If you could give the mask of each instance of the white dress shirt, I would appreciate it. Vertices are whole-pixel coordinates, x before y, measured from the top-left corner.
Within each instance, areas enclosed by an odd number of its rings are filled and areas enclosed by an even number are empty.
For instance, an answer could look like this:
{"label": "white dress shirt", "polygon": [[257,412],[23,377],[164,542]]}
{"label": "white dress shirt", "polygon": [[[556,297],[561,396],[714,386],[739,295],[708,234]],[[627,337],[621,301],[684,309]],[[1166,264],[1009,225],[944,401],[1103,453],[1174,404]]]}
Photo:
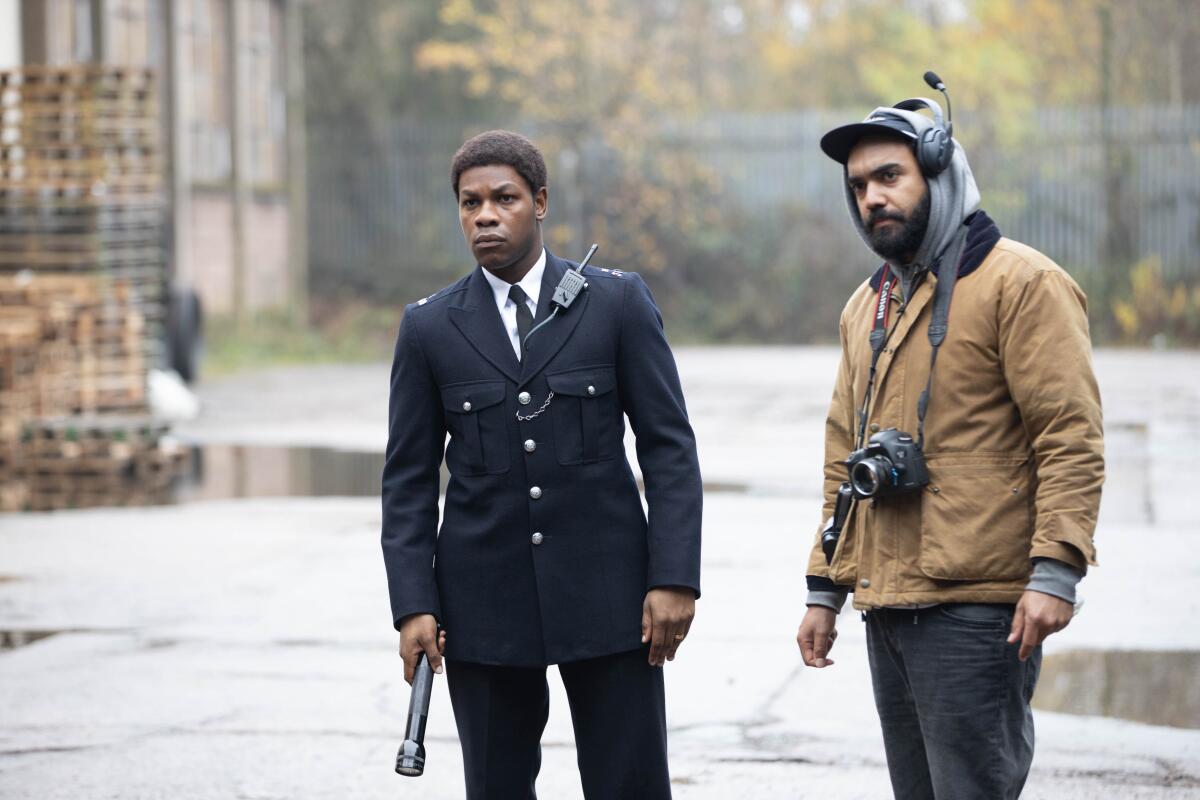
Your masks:
{"label": "white dress shirt", "polygon": [[[484,267],[483,274],[493,291],[496,304],[502,321],[509,335],[513,349],[519,361],[521,359],[521,346],[517,323],[517,305],[508,297],[512,285],[502,279],[497,277]],[[542,278],[546,262],[546,252],[544,247],[540,256],[528,273],[517,283],[527,295],[527,304],[532,314],[536,316]]]}

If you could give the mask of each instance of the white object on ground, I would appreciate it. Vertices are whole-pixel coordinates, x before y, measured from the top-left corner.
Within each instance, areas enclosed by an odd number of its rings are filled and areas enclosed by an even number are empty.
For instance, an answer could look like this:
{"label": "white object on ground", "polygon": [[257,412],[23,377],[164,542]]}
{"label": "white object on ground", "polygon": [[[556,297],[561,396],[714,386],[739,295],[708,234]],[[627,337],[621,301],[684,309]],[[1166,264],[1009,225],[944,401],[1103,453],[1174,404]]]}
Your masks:
{"label": "white object on ground", "polygon": [[188,387],[177,372],[170,370],[149,370],[148,381],[149,404],[153,415],[172,421],[182,421],[194,419],[198,416],[200,409],[199,399]]}

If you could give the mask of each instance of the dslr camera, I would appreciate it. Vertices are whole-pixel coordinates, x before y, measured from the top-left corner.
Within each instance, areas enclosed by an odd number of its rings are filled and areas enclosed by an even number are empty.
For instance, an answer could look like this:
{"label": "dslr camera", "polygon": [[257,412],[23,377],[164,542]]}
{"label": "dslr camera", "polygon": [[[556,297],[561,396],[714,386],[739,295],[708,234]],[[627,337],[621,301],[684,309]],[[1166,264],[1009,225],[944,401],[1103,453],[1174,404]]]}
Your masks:
{"label": "dslr camera", "polygon": [[849,481],[854,497],[858,499],[880,498],[915,491],[928,484],[929,478],[922,451],[911,435],[893,427],[878,432],[870,437],[866,446],[850,454],[846,461],[849,473]]}
{"label": "dslr camera", "polygon": [[863,500],[913,492],[928,484],[929,480],[922,450],[910,434],[902,432],[895,428],[889,428],[872,435],[864,447],[852,453],[845,461],[850,479],[840,485],[836,499],[834,513],[821,537],[822,547],[827,563],[831,563],[853,499]]}

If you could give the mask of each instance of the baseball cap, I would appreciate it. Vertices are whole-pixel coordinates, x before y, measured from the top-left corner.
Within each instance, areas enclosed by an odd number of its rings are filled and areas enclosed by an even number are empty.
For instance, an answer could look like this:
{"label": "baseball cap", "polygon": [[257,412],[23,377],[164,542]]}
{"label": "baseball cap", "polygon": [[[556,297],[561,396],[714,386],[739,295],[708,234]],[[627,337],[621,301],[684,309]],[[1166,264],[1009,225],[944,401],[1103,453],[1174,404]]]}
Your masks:
{"label": "baseball cap", "polygon": [[820,146],[827,156],[844,165],[848,160],[850,152],[858,141],[866,135],[883,133],[894,134],[898,133],[915,142],[918,138],[911,126],[899,117],[887,116],[875,113],[862,122],[841,126],[826,133],[820,141]]}

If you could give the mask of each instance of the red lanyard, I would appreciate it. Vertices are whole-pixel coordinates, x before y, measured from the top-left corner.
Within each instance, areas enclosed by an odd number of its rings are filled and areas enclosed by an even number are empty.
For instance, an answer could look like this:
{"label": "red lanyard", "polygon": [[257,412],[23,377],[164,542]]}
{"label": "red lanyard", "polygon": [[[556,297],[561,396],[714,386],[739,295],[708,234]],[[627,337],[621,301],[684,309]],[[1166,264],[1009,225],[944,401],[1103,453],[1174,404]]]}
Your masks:
{"label": "red lanyard", "polygon": [[890,272],[890,267],[885,263],[881,276],[877,298],[874,325],[870,337],[871,349],[877,354],[881,351],[887,336],[887,326],[890,309],[891,290],[894,283],[894,278]]}
{"label": "red lanyard", "polygon": [[855,449],[861,448],[865,440],[867,419],[876,376],[877,363],[889,336],[887,328],[890,306],[891,290],[895,280],[890,271],[889,266],[885,263],[881,276],[875,309],[874,325],[870,334],[870,342],[872,353],[867,385],[864,395],[863,404],[858,413],[859,419],[859,429]]}

